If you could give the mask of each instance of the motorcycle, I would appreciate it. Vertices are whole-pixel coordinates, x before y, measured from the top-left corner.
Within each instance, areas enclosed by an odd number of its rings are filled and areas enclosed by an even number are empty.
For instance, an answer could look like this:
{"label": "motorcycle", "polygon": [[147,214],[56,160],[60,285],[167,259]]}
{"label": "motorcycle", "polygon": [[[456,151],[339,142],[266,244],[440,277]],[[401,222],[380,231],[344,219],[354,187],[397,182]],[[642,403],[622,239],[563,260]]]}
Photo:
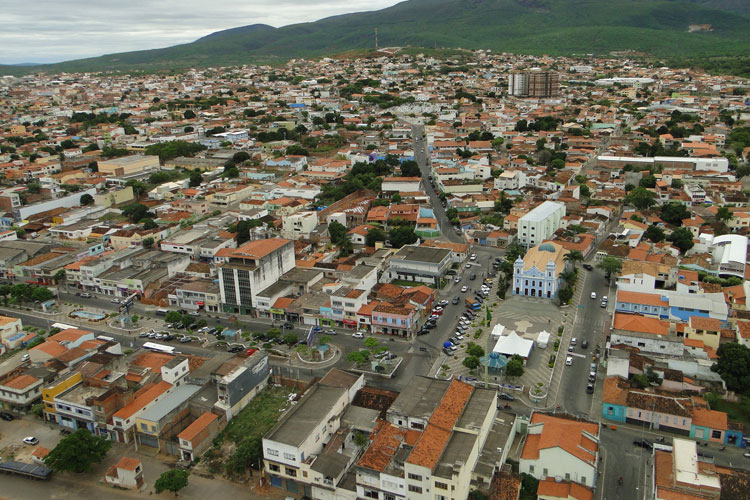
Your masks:
{"label": "motorcycle", "polygon": [[621,475],[618,479],[618,484],[621,485],[623,484],[623,478]]}
{"label": "motorcycle", "polygon": [[726,448],[726,446],[721,446],[719,449],[719,451],[724,451]]}

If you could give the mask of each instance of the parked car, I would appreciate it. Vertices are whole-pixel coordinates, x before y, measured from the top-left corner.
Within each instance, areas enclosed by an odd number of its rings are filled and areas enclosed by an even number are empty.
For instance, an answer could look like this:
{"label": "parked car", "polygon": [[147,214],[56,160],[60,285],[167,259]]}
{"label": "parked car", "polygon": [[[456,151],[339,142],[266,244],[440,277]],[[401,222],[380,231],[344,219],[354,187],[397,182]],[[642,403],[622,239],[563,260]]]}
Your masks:
{"label": "parked car", "polygon": [[586,388],[586,392],[589,394],[593,394],[594,392],[594,386],[592,383],[588,383]]}
{"label": "parked car", "polygon": [[182,343],[187,343],[191,342],[192,338],[188,336],[183,336],[179,338],[179,342]]}
{"label": "parked car", "polygon": [[452,300],[452,304],[456,305],[457,304],[459,303],[460,299],[458,296],[455,296]]}
{"label": "parked car", "polygon": [[456,284],[457,283],[460,283],[462,278],[460,277],[462,276],[456,276],[454,280]]}
{"label": "parked car", "polygon": [[192,316],[196,317],[200,315],[198,311],[191,311],[188,313],[191,317]]}
{"label": "parked car", "polygon": [[456,345],[460,344],[460,342],[457,338],[453,337],[449,337],[448,340],[450,342],[454,345]]}
{"label": "parked car", "polygon": [[587,349],[588,347],[588,342],[587,340],[583,340],[581,346],[583,349]]}
{"label": "parked car", "polygon": [[120,304],[120,300],[116,298],[112,298],[114,299],[111,299],[111,303],[116,304]]}
{"label": "parked car", "polygon": [[571,340],[570,344],[575,346],[577,343],[578,339],[575,337],[574,336]]}
{"label": "parked car", "polygon": [[92,297],[91,293],[85,292],[81,293],[78,295],[83,298],[90,298]]}
{"label": "parked car", "polygon": [[318,333],[322,332],[322,327],[318,326],[316,326],[312,328],[312,330],[313,332]]}
{"label": "parked car", "polygon": [[646,449],[650,450],[653,448],[653,444],[647,440],[643,439],[637,439],[632,442],[636,446],[642,447]]}
{"label": "parked car", "polygon": [[151,332],[140,332],[139,334],[139,338],[144,338],[149,337],[149,336]]}
{"label": "parked car", "polygon": [[323,333],[327,335],[331,335],[333,336],[337,335],[337,331],[333,329],[328,329]]}
{"label": "parked car", "polygon": [[454,356],[454,352],[451,350],[447,348],[443,347],[442,352],[448,356]]}
{"label": "parked car", "polygon": [[607,301],[602,300],[601,303],[601,308],[606,308],[607,306]]}
{"label": "parked car", "polygon": [[597,298],[597,295],[595,291],[592,291],[590,296],[592,300]]}
{"label": "parked car", "polygon": [[573,363],[573,358],[571,356],[567,356],[565,362],[566,366],[571,366]]}
{"label": "parked car", "polygon": [[470,277],[470,280],[475,280],[476,278],[476,274],[472,274]]}
{"label": "parked car", "polygon": [[589,264],[583,264],[583,268],[589,271],[591,271],[593,270],[593,266]]}
{"label": "parked car", "polygon": [[232,353],[237,353],[243,350],[245,348],[241,346],[232,346],[227,349],[227,352]]}
{"label": "parked car", "polygon": [[0,418],[3,420],[7,421],[11,421],[15,419],[15,416],[8,412],[2,411],[4,412],[0,412]]}
{"label": "parked car", "polygon": [[40,442],[39,441],[36,437],[32,436],[28,436],[23,439],[23,443],[29,445],[36,445]]}
{"label": "parked car", "polygon": [[509,394],[504,392],[502,392],[499,394],[499,398],[508,401],[514,401],[515,398]]}
{"label": "parked car", "polygon": [[463,287],[462,285],[461,291],[462,293],[466,293],[468,291],[468,287],[464,285]]}
{"label": "parked car", "polygon": [[283,330],[284,329],[293,329],[294,327],[293,323],[287,322],[282,325]]}
{"label": "parked car", "polygon": [[364,336],[362,332],[354,332],[352,335],[353,338],[362,339],[364,338]]}
{"label": "parked car", "polygon": [[448,300],[442,299],[438,304],[439,306],[444,307],[448,305]]}

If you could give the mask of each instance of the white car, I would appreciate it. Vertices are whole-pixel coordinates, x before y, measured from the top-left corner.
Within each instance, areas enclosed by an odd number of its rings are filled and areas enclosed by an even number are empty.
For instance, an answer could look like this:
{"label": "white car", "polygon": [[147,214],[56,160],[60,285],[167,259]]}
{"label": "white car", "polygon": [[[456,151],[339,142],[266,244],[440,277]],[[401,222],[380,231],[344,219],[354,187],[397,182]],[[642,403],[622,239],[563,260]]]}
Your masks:
{"label": "white car", "polygon": [[457,283],[461,282],[461,278],[460,276],[456,276],[455,280],[454,278],[455,283]]}
{"label": "white car", "polygon": [[36,437],[30,436],[23,438],[23,443],[29,445],[35,445],[39,443],[39,441]]}
{"label": "white car", "polygon": [[578,340],[576,337],[573,337],[570,342],[570,344],[575,346],[577,344]]}
{"label": "white car", "polygon": [[468,287],[464,285],[461,289],[461,293],[462,292],[464,293],[468,291]]}
{"label": "white car", "polygon": [[468,262],[465,266],[466,270],[467,269],[471,268],[471,264],[469,263]]}
{"label": "white car", "polygon": [[596,299],[597,297],[597,296],[596,292],[591,292],[591,299]]}
{"label": "white car", "polygon": [[608,298],[606,295],[602,297],[602,301],[604,302],[608,302]]}
{"label": "white car", "polygon": [[473,253],[475,254],[471,254],[470,259],[472,261],[476,260],[477,258],[477,254]]}
{"label": "white car", "polygon": [[565,363],[567,366],[571,366],[573,363],[573,358],[571,356],[567,356],[566,359]]}
{"label": "white car", "polygon": [[364,336],[362,332],[356,332],[352,334],[352,337],[355,338],[360,339],[364,338]]}
{"label": "white car", "polygon": [[[457,351],[458,349],[458,347],[456,345],[452,344],[446,348],[452,351]],[[447,347],[443,347],[445,348]]]}

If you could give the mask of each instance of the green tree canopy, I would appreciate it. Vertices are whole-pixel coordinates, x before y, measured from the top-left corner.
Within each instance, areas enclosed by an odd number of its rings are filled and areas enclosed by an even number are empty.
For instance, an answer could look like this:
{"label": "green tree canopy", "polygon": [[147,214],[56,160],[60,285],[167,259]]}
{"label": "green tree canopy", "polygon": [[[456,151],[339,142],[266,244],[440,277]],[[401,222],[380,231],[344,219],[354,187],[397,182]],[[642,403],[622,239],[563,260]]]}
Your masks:
{"label": "green tree canopy", "polygon": [[92,205],[95,201],[94,197],[90,194],[86,193],[82,195],[81,196],[79,202],[81,206],[87,206]]}
{"label": "green tree canopy", "polygon": [[523,359],[518,355],[513,355],[506,365],[505,369],[505,373],[507,377],[514,378],[518,378],[524,375],[524,368]]}
{"label": "green tree canopy", "polygon": [[298,338],[297,334],[290,332],[285,335],[283,339],[284,343],[291,346],[292,345],[297,343],[299,339]]}
{"label": "green tree canopy", "polygon": [[468,345],[468,346],[466,350],[467,355],[472,356],[479,358],[483,356],[484,356],[485,352],[483,348],[479,345],[473,343],[473,342]]}
{"label": "green tree canopy", "polygon": [[84,428],[77,431],[63,438],[53,450],[43,459],[46,465],[59,472],[66,471],[78,473],[90,472],[94,463],[98,463],[102,461],[111,447],[112,442],[102,437],[96,436]]}
{"label": "green tree canopy", "polygon": [[44,302],[51,300],[54,296],[52,292],[48,288],[44,287],[34,287],[31,293],[31,299],[35,301]]}
{"label": "green tree canopy", "polygon": [[184,488],[188,485],[188,481],[189,471],[182,469],[170,469],[161,474],[154,484],[154,492],[159,493],[166,490],[175,493]]}
{"label": "green tree canopy", "polygon": [[613,257],[607,256],[602,259],[598,264],[597,267],[601,269],[610,276],[619,274],[622,268],[622,264],[621,260]]}
{"label": "green tree canopy", "polygon": [[376,242],[384,242],[386,239],[386,234],[381,228],[377,227],[373,227],[368,230],[365,240],[367,245],[365,246],[374,247]]}
{"label": "green tree canopy", "polygon": [[165,321],[169,323],[176,323],[181,322],[182,316],[179,312],[175,311],[168,311],[165,317]]}
{"label": "green tree canopy", "polygon": [[328,231],[332,244],[339,245],[346,238],[347,234],[347,227],[337,221],[332,221],[328,227]]}
{"label": "green tree canopy", "polygon": [[401,169],[401,175],[405,177],[421,177],[421,173],[418,165],[416,161],[410,160],[406,160],[401,163],[400,171]]}
{"label": "green tree canopy", "polygon": [[629,192],[624,199],[624,203],[635,207],[641,210],[644,210],[650,207],[656,203],[655,194],[644,187],[639,186]]}
{"label": "green tree canopy", "polygon": [[190,174],[189,182],[189,186],[192,187],[197,187],[201,185],[203,181],[202,173],[198,172],[194,172]]}
{"label": "green tree canopy", "polygon": [[652,224],[647,229],[644,234],[645,237],[651,241],[657,243],[663,241],[665,238],[665,234],[663,230],[656,225]]}
{"label": "green tree canopy", "polygon": [[690,211],[683,204],[676,202],[670,202],[661,206],[660,215],[661,219],[670,224],[677,226],[682,226],[682,220],[690,218]]}
{"label": "green tree canopy", "polygon": [[393,227],[389,232],[389,241],[394,248],[400,248],[406,245],[415,243],[418,238],[414,231],[413,227],[406,225],[400,225],[402,226]]}
{"label": "green tree canopy", "polygon": [[480,364],[480,359],[475,356],[466,356],[462,362],[463,366],[464,366],[470,370],[473,370],[477,368]]}
{"label": "green tree canopy", "polygon": [[153,247],[154,243],[154,238],[152,237],[146,237],[148,238],[144,238],[142,242],[143,248],[147,249],[151,249]]}
{"label": "green tree canopy", "polygon": [[733,216],[733,215],[729,208],[725,206],[722,206],[717,209],[716,219],[723,221],[727,221],[730,220]]}
{"label": "green tree canopy", "polygon": [[122,214],[133,222],[137,222],[143,219],[148,217],[149,213],[148,207],[140,203],[134,203],[127,206],[122,209]]}
{"label": "green tree canopy", "polygon": [[153,229],[157,227],[157,225],[153,219],[147,217],[143,219],[142,219],[138,222],[142,224],[143,229],[148,230]]}
{"label": "green tree canopy", "polygon": [[181,156],[193,156],[198,152],[205,150],[207,147],[198,143],[194,143],[183,141],[171,141],[169,142],[159,143],[146,147],[145,152],[148,155],[157,155],[162,163]]}
{"label": "green tree canopy", "polygon": [[683,254],[689,250],[694,246],[693,235],[691,231],[685,227],[681,227],[670,234],[667,238],[668,241],[672,242],[674,246],[676,246]]}
{"label": "green tree canopy", "polygon": [[718,357],[718,362],[711,367],[712,371],[719,373],[729,389],[746,395],[750,395],[750,349],[741,344],[730,342],[725,343],[721,343],[717,351]]}

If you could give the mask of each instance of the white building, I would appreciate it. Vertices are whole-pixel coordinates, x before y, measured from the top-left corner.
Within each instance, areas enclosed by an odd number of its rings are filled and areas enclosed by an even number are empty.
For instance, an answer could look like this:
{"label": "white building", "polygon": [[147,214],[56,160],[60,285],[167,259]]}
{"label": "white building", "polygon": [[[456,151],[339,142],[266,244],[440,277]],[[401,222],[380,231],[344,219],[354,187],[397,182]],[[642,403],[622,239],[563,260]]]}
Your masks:
{"label": "white building", "polygon": [[522,452],[519,465],[520,472],[529,474],[538,479],[550,477],[558,477],[587,486],[595,486],[597,479],[597,473],[599,438],[599,424],[592,422],[575,420],[537,413],[533,413],[531,418],[525,443]]}
{"label": "white building", "polygon": [[219,280],[222,303],[226,312],[238,312],[246,315],[251,307],[257,307],[256,300],[256,295],[274,283],[278,282],[282,275],[295,267],[294,242],[288,239],[275,238],[271,239],[256,240],[245,243],[226,257],[226,262],[219,266]]}
{"label": "white building", "polygon": [[560,227],[562,218],[566,215],[566,209],[564,204],[550,201],[546,201],[541,204],[520,218],[518,222],[518,239],[521,244],[527,247],[532,247],[551,237],[554,232]]}
{"label": "white building", "polygon": [[318,214],[314,211],[303,211],[285,216],[282,221],[282,233],[283,237],[295,240],[301,238],[308,238],[318,224]]}
{"label": "white building", "polygon": [[713,261],[719,263],[718,274],[736,276],[744,279],[747,259],[747,254],[748,238],[745,236],[732,234],[715,237],[712,243],[712,253]]}
{"label": "white building", "polygon": [[514,295],[548,298],[556,298],[560,285],[562,272],[566,269],[565,255],[569,252],[560,245],[552,242],[546,242],[528,250],[523,259],[519,257],[514,263],[514,269],[512,291]]}

